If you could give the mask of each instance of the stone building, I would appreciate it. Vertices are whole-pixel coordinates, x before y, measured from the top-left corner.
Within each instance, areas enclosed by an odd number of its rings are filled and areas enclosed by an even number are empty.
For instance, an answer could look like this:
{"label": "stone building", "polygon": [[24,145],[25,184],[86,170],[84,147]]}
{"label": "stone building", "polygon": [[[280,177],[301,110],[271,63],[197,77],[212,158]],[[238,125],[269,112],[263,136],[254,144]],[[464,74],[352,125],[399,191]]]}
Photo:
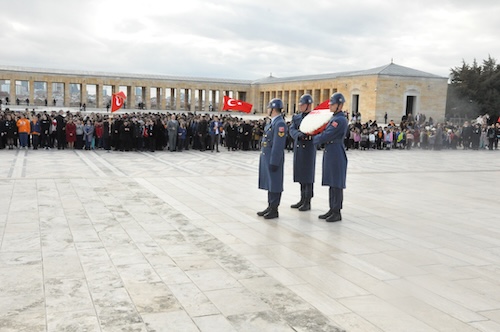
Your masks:
{"label": "stone building", "polygon": [[[125,92],[129,109],[141,106],[146,109],[208,112],[221,110],[223,95],[253,104],[253,113],[262,113],[270,99],[277,97],[284,100],[286,114],[293,114],[298,108],[298,100],[303,93],[311,93],[316,105],[328,99],[331,94],[337,91],[343,93],[347,100],[343,109],[361,113],[363,121],[374,120],[382,124],[386,111],[389,118],[398,122],[403,115],[421,113],[438,121],[444,121],[448,80],[449,79],[391,63],[384,66],[366,70],[326,74],[279,78],[271,76],[258,80],[244,80],[182,77],[159,75],[120,74],[97,72],[69,71],[0,66],[0,95],[3,101],[8,96],[11,104],[17,99],[30,101],[34,105],[44,106],[46,102],[52,106],[69,107],[86,103],[87,107],[105,108],[112,93],[120,91]],[[21,85],[25,89],[15,89]]]}
{"label": "stone building", "polygon": [[446,103],[448,79],[446,78],[405,67],[392,63],[388,65],[367,70],[318,75],[283,78],[270,77],[252,83],[252,92],[259,110],[262,110],[269,98],[277,97],[283,99],[288,108],[292,112],[297,109],[298,99],[304,93],[311,94],[316,104],[328,99],[333,92],[341,92],[346,98],[344,110],[361,113],[363,121],[375,120],[379,123],[383,123],[384,115],[386,111],[389,119],[394,119],[397,123],[403,115],[421,113],[438,121],[444,120]]}

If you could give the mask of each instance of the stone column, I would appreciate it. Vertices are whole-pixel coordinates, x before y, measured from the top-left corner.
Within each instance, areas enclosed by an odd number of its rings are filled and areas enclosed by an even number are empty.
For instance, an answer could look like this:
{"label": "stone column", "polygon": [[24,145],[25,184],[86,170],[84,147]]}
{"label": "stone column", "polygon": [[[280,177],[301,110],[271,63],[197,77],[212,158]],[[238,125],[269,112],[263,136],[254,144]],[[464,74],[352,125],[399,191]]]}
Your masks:
{"label": "stone column", "polygon": [[10,87],[9,85],[10,90],[9,97],[9,101],[10,105],[16,105],[16,100],[17,96],[16,93],[16,81],[15,79],[11,79],[10,82]]}
{"label": "stone column", "polygon": [[175,103],[176,105],[175,110],[179,111],[181,107],[181,90],[180,88],[176,88],[175,91],[176,92],[175,99]]}
{"label": "stone column", "polygon": [[196,110],[196,100],[195,96],[194,89],[186,89],[186,97],[185,99],[187,103],[188,107],[185,108],[191,112],[195,112]]}
{"label": "stone column", "polygon": [[297,94],[296,90],[291,90],[290,93],[289,104],[290,102],[290,112],[293,113],[297,112],[298,110],[298,105],[296,102],[297,98]]}
{"label": "stone column", "polygon": [[82,108],[84,103],[87,104],[87,94],[86,83],[80,83],[80,99],[82,104]]}
{"label": "stone column", "polygon": [[256,100],[255,101],[257,106],[256,111],[260,113],[263,113],[264,111],[264,92],[261,91],[260,90],[256,96]]}
{"label": "stone column", "polygon": [[321,95],[320,99],[322,100],[317,101],[316,105],[317,104],[319,104],[324,101],[328,99],[329,99],[330,95],[330,89],[321,89]]}
{"label": "stone column", "polygon": [[209,112],[210,110],[210,90],[208,89],[203,90],[205,91],[204,109],[205,112]]}
{"label": "stone column", "polygon": [[29,80],[29,97],[30,105],[34,106],[35,105],[34,94],[34,80]]}
{"label": "stone column", "polygon": [[63,107],[69,107],[70,105],[70,81],[67,80],[63,82],[64,86],[64,90]]}
{"label": "stone column", "polygon": [[318,104],[322,102],[321,97],[321,89],[313,89],[313,95],[312,93],[313,103],[313,109],[317,103]]}
{"label": "stone column", "polygon": [[188,105],[189,109],[190,112],[194,112],[197,110],[196,105],[197,107],[196,96],[196,90],[194,89],[188,89],[189,92],[187,100]]}
{"label": "stone column", "polygon": [[143,88],[143,104],[145,100],[145,106],[147,110],[151,109],[151,87],[147,86]]}
{"label": "stone column", "polygon": [[293,110],[291,108],[289,104],[289,93],[291,93],[287,90],[285,91],[283,91],[283,97],[284,109],[286,110],[286,114],[289,115],[289,114],[293,114]]}
{"label": "stone column", "polygon": [[223,106],[223,99],[225,95],[229,96],[229,95],[228,91],[219,91],[219,99],[218,97],[219,108],[220,110]]}
{"label": "stone column", "polygon": [[95,100],[96,105],[94,106],[98,109],[102,107],[102,93],[103,85],[101,84],[95,84],[96,93]]}
{"label": "stone column", "polygon": [[47,81],[47,95],[46,97],[48,106],[49,105],[53,105],[53,82],[51,81]]}
{"label": "stone column", "polygon": [[189,89],[184,89],[184,95],[182,103],[183,103],[183,110],[186,111],[187,111],[187,109],[189,101]]}
{"label": "stone column", "polygon": [[[184,91],[184,96],[183,94],[181,102],[182,108],[185,112],[186,110],[187,105],[186,107],[187,101],[186,103],[187,97],[187,96],[189,93],[187,89],[179,89],[179,92]],[[181,99],[181,94],[179,93],[179,99]],[[180,108],[179,109],[180,111]]]}
{"label": "stone column", "polygon": [[[177,89],[173,88],[170,88],[170,110],[177,109],[177,102],[176,92],[178,93]],[[176,105],[175,107],[174,109],[174,104]]]}
{"label": "stone column", "polygon": [[201,111],[208,112],[208,108],[203,109],[203,90],[198,90],[198,106],[201,113]]}
{"label": "stone column", "polygon": [[217,112],[221,110],[221,106],[216,98],[217,98],[217,91],[215,90],[211,90],[212,97],[211,100],[212,105],[213,109],[213,110]]}
{"label": "stone column", "polygon": [[158,110],[165,110],[166,106],[165,105],[166,100],[165,99],[165,93],[162,92],[165,91],[166,93],[166,89],[164,88],[158,87],[157,89],[156,87],[157,102],[157,106]]}
{"label": "stone column", "polygon": [[297,92],[295,100],[296,110],[298,110],[300,98],[304,93],[304,92],[300,90],[298,91]]}
{"label": "stone column", "polygon": [[133,86],[127,86],[127,98],[126,102],[127,104],[127,109],[129,109],[133,111],[136,107],[136,98],[135,87]]}

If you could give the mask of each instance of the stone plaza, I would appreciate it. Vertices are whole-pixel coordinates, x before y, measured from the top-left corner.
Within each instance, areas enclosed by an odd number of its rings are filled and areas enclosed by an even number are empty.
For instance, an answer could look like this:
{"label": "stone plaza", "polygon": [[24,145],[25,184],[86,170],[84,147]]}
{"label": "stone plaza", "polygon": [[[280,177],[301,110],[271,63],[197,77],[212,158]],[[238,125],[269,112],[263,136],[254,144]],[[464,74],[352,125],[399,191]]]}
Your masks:
{"label": "stone plaza", "polygon": [[317,217],[328,209],[328,189],[321,186],[321,151],[317,154],[316,183],[311,212],[300,212],[289,207],[299,199],[299,185],[292,182],[292,152],[285,152],[285,188],[277,220],[264,220],[255,214],[266,206],[267,193],[257,189],[259,151],[229,151],[222,149],[221,153],[193,151],[175,152],[119,152],[68,150],[0,150],[0,332],[73,331],[347,331],[351,332],[400,331],[500,331],[500,151],[400,151],[347,151],[349,163],[342,222],[327,223]]}

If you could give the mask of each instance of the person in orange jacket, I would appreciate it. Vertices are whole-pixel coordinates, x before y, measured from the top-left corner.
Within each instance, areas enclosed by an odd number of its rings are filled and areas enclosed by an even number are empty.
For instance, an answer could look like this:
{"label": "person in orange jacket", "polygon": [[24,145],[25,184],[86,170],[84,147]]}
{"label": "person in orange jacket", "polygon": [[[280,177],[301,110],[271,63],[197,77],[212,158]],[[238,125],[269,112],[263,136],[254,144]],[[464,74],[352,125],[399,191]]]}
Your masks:
{"label": "person in orange jacket", "polygon": [[19,137],[19,141],[21,148],[27,148],[28,142],[28,137],[31,131],[31,127],[30,122],[22,112],[19,121],[18,119],[16,125],[17,123]]}

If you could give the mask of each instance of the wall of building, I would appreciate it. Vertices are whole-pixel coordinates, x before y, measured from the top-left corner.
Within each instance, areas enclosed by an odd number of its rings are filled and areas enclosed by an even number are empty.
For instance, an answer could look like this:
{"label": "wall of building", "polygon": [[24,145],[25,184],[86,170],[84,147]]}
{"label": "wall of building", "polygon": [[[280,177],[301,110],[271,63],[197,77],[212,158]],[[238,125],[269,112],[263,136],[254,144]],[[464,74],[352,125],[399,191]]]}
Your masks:
{"label": "wall of building", "polygon": [[[447,90],[447,80],[443,78],[428,78],[380,75],[350,76],[340,76],[327,79],[287,80],[282,80],[270,77],[260,82],[237,83],[205,80],[201,81],[190,79],[159,79],[124,77],[81,75],[0,70],[0,80],[10,80],[11,103],[14,103],[16,92],[15,81],[28,81],[30,86],[29,99],[34,100],[34,82],[47,82],[47,97],[51,101],[52,83],[64,83],[64,106],[70,106],[70,84],[81,84],[81,98],[82,104],[87,98],[86,85],[96,85],[97,108],[105,107],[102,94],[103,86],[113,86],[113,92],[119,91],[120,87],[126,87],[128,108],[134,108],[136,87],[144,87],[141,98],[145,100],[146,109],[151,109],[150,91],[153,87],[162,97],[155,109],[194,110],[208,112],[211,107],[215,110],[220,110],[223,96],[227,95],[253,104],[253,113],[265,113],[267,105],[272,98],[280,98],[284,101],[286,113],[290,115],[297,111],[300,96],[305,93],[312,94],[316,106],[327,99],[335,92],[342,92],[346,98],[344,109],[352,113],[355,106],[354,97],[358,95],[358,110],[362,115],[363,121],[374,120],[383,124],[385,111],[389,118],[399,122],[406,111],[407,96],[415,96],[414,114],[421,113],[438,121],[444,121]],[[168,103],[164,98],[172,94],[176,95]]]}
{"label": "wall of building", "polygon": [[[187,92],[190,104],[195,104],[198,110],[208,111],[210,103],[214,103],[213,107],[221,108],[223,95],[228,94],[235,98],[241,95],[250,94],[250,84],[242,84],[210,82],[196,82],[189,80],[162,80],[142,79],[123,77],[101,77],[78,75],[65,75],[45,73],[35,73],[19,71],[0,71],[0,80],[10,80],[10,99],[12,104],[14,103],[16,94],[16,88],[15,81],[29,81],[29,100],[34,101],[34,91],[33,87],[35,82],[47,82],[47,99],[52,100],[52,83],[64,83],[64,102],[62,106],[70,106],[70,84],[79,84],[81,93],[80,102],[84,104],[87,98],[86,91],[86,85],[96,85],[97,95],[97,108],[105,108],[106,106],[103,102],[102,90],[104,86],[112,86],[113,92],[118,92],[121,87],[126,87],[127,100],[128,106],[135,102],[135,87],[144,87],[143,99],[146,99],[145,104],[147,109],[151,109],[150,96],[150,88],[156,88],[164,96],[170,95],[173,88],[175,99],[174,105],[167,105],[163,97],[159,109],[165,109],[170,106],[170,109],[185,109],[186,100],[180,97]],[[206,96],[213,96],[212,91],[217,91],[217,100],[211,102]],[[204,92],[205,98],[200,99],[200,91]]]}
{"label": "wall of building", "polygon": [[408,96],[416,96],[413,114],[421,113],[425,114],[427,118],[432,117],[435,121],[444,122],[447,92],[447,82],[445,79],[425,78],[413,78],[385,76],[380,76],[377,83],[377,99],[375,116],[379,124],[383,121],[383,117],[386,111],[389,119],[393,119],[396,123],[400,121],[402,116],[406,114],[406,105]]}

